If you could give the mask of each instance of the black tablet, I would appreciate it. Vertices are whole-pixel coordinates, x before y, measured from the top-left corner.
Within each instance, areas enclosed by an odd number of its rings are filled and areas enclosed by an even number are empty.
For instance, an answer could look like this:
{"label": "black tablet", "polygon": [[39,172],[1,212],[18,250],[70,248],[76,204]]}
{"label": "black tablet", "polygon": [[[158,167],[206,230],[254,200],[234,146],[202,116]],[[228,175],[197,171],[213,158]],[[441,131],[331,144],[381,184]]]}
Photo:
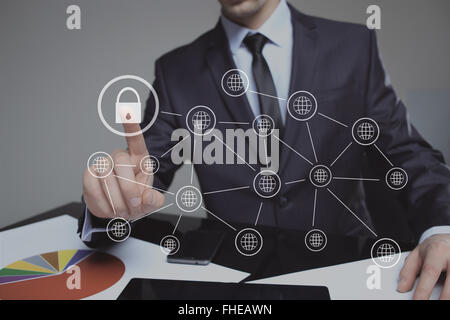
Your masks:
{"label": "black tablet", "polygon": [[149,300],[305,300],[330,300],[329,292],[327,287],[321,286],[285,285],[269,285],[263,284],[233,283],[189,281],[132,278],[118,298],[120,300],[142,299]]}

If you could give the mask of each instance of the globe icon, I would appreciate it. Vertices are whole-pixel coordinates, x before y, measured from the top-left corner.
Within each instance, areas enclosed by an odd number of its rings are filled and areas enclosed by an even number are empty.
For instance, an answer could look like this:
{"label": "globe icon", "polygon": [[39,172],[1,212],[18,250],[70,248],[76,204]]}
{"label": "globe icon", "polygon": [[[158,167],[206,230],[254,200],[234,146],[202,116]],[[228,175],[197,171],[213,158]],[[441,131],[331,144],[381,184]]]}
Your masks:
{"label": "globe icon", "polygon": [[198,196],[197,195],[194,191],[190,190],[185,190],[181,195],[181,202],[185,207],[190,208],[194,207],[196,204],[198,200]]}
{"label": "globe icon", "polygon": [[236,92],[237,92],[243,89],[244,84],[242,78],[238,73],[233,73],[235,74],[231,74],[227,79],[227,86],[231,91]]}
{"label": "globe icon", "polygon": [[258,131],[260,134],[266,134],[271,131],[272,127],[271,121],[268,119],[264,117],[262,117],[257,121],[257,125]]}
{"label": "globe icon", "polygon": [[319,168],[313,173],[313,177],[316,182],[320,184],[321,184],[325,183],[328,179],[329,176],[327,171],[325,169]]}
{"label": "globe icon", "polygon": [[209,114],[207,112],[203,111],[196,111],[193,116],[192,121],[194,128],[201,131],[206,129],[210,126],[211,122],[211,118]]}
{"label": "globe icon", "polygon": [[175,240],[171,238],[168,238],[164,241],[163,246],[165,250],[166,248],[167,252],[170,252],[176,249],[177,248],[177,244]]}
{"label": "globe icon", "polygon": [[366,141],[371,140],[375,135],[375,129],[373,125],[371,123],[367,122],[362,122],[357,128],[357,134],[360,139]]}
{"label": "globe icon", "polygon": [[314,248],[318,248],[322,246],[324,242],[324,240],[323,236],[319,233],[312,233],[309,238],[309,242],[312,247]]}
{"label": "globe icon", "polygon": [[392,185],[397,186],[399,186],[403,184],[405,180],[404,176],[401,172],[397,171],[393,171],[395,172],[392,172],[389,178],[390,181]]}
{"label": "globe icon", "polygon": [[274,191],[277,185],[276,179],[273,176],[269,175],[263,175],[259,181],[258,185],[260,189],[261,190],[265,193],[270,193]]}
{"label": "globe icon", "polygon": [[240,242],[242,248],[246,251],[252,251],[256,249],[258,247],[259,243],[257,236],[252,233],[246,233],[242,235]]}
{"label": "globe icon", "polygon": [[127,228],[125,224],[119,221],[118,221],[114,223],[113,224],[111,227],[111,232],[115,237],[120,238],[127,234]]}
{"label": "globe icon", "polygon": [[307,115],[311,110],[312,108],[312,103],[310,99],[308,97],[304,96],[300,96],[296,98],[293,103],[293,108],[296,113],[303,116]]}
{"label": "globe icon", "polygon": [[147,172],[154,172],[156,168],[156,163],[153,159],[149,158],[146,158],[148,159],[144,160],[143,167],[144,165],[144,170]]}
{"label": "globe icon", "polygon": [[376,252],[377,258],[379,258],[381,262],[385,263],[389,263],[393,261],[394,260],[394,256],[396,253],[394,246],[388,243],[383,243],[378,247]]}
{"label": "globe icon", "polygon": [[93,170],[99,174],[103,174],[107,172],[109,168],[110,165],[108,160],[106,157],[102,156],[97,156],[93,161]]}

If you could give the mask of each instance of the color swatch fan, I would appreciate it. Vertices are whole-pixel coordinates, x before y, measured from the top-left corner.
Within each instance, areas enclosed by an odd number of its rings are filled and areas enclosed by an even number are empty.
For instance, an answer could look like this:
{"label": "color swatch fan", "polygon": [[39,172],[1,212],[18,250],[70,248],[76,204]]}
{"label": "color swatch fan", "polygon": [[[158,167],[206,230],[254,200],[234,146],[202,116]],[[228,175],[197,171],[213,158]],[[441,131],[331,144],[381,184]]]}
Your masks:
{"label": "color swatch fan", "polygon": [[[122,261],[110,254],[88,250],[62,250],[34,256],[15,262],[0,270],[0,299],[81,299],[100,292],[110,287],[118,281],[124,273],[125,267]],[[78,286],[73,286],[73,280],[76,276],[78,282]]]}

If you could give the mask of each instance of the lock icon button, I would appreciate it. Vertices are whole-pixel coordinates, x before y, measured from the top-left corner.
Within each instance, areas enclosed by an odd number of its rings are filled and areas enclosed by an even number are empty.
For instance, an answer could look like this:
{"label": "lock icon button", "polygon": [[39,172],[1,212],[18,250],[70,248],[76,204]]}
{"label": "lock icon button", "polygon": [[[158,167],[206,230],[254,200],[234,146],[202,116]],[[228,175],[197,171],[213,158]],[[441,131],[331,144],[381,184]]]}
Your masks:
{"label": "lock icon button", "polygon": [[[116,123],[120,124],[127,123],[142,123],[141,116],[141,102],[140,97],[138,93],[134,88],[130,87],[126,87],[121,89],[117,96],[116,101]],[[122,94],[127,91],[133,92],[137,99],[137,102],[120,102]]]}

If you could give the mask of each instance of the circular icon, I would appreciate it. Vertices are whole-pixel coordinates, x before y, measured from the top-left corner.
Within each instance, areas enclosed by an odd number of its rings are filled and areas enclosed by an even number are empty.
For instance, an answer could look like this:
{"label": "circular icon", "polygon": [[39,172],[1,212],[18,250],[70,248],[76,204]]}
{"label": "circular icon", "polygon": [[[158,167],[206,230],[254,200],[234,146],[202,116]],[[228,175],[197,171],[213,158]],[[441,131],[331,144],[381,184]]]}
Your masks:
{"label": "circular icon", "polygon": [[360,118],[353,124],[352,129],[352,135],[354,140],[359,144],[365,146],[371,145],[377,141],[380,132],[378,124],[371,118]]}
{"label": "circular icon", "polygon": [[278,175],[274,172],[270,170],[263,170],[256,175],[253,181],[253,186],[256,193],[260,196],[264,198],[269,198],[273,197],[280,191],[281,187],[281,181]]}
{"label": "circular icon", "polygon": [[397,167],[394,167],[389,170],[386,175],[385,179],[387,184],[391,189],[395,190],[399,190],[405,187],[408,181],[408,176],[405,170],[401,168]]}
{"label": "circular icon", "polygon": [[212,109],[206,106],[194,106],[188,113],[186,117],[186,124],[188,129],[194,134],[200,136],[208,135],[215,128],[216,122],[216,117]]}
{"label": "circular icon", "polygon": [[[97,107],[99,116],[101,121],[108,130],[117,135],[127,137],[136,136],[145,132],[151,127],[156,120],[159,110],[159,99],[156,91],[150,83],[144,79],[138,76],[132,75],[123,75],[112,79],[103,87],[99,95],[97,103]],[[143,84],[149,89],[154,100],[154,106],[155,110],[152,118],[146,126],[140,130],[133,132],[122,132],[118,130],[113,128],[106,120],[103,114],[102,109],[102,103],[103,97],[107,89],[112,85],[121,80],[133,80],[138,81]],[[135,123],[134,121],[129,123]]]}
{"label": "circular icon", "polygon": [[332,177],[332,173],[330,169],[326,166],[322,165],[316,165],[311,169],[309,174],[310,180],[313,185],[317,187],[324,187],[328,185],[331,181]]}
{"label": "circular icon", "polygon": [[130,236],[131,232],[131,227],[128,221],[122,218],[119,217],[111,219],[107,225],[107,229],[106,229],[108,237],[112,240],[116,242],[122,242],[126,240]]}
{"label": "circular icon", "polygon": [[327,239],[326,235],[322,230],[316,229],[312,229],[306,234],[305,239],[305,244],[308,249],[314,252],[318,252],[322,250],[326,247],[327,243]]}
{"label": "circular icon", "polygon": [[263,239],[261,235],[257,230],[250,228],[246,228],[239,231],[235,238],[235,245],[238,252],[245,256],[252,256],[257,254],[261,249],[263,245]]}
{"label": "circular icon", "polygon": [[114,162],[111,156],[107,153],[100,151],[91,155],[88,160],[87,165],[88,170],[91,175],[97,178],[104,178],[108,176],[112,173],[114,166]]}
{"label": "circular icon", "polygon": [[226,72],[221,79],[221,83],[223,91],[230,96],[234,97],[238,97],[246,93],[249,87],[249,80],[247,74],[243,71],[239,69],[231,69]]}
{"label": "circular icon", "polygon": [[140,162],[140,168],[143,173],[148,175],[152,175],[158,172],[160,165],[159,160],[155,157],[150,155],[146,155],[148,156],[143,157]]}
{"label": "circular icon", "polygon": [[179,249],[180,247],[180,243],[178,239],[173,235],[167,235],[162,239],[160,243],[160,247],[163,253],[168,255],[172,255],[176,253]]}
{"label": "circular icon", "polygon": [[202,196],[200,192],[196,187],[192,186],[184,186],[177,191],[176,196],[176,204],[182,211],[187,212],[192,212],[196,210],[201,206],[202,202]]}
{"label": "circular icon", "polygon": [[401,255],[401,251],[400,247],[397,242],[389,238],[383,238],[376,241],[373,245],[371,249],[371,256],[374,263],[378,266],[382,268],[390,268],[396,265],[400,259]]}
{"label": "circular icon", "polygon": [[315,97],[310,92],[306,91],[297,91],[290,96],[287,102],[287,109],[290,116],[296,120],[301,121],[306,121],[312,118],[316,114],[317,110],[317,101]]}
{"label": "circular icon", "polygon": [[275,125],[274,121],[270,116],[266,115],[258,115],[254,120],[252,124],[253,129],[256,134],[261,137],[266,137],[270,135],[275,127]]}

